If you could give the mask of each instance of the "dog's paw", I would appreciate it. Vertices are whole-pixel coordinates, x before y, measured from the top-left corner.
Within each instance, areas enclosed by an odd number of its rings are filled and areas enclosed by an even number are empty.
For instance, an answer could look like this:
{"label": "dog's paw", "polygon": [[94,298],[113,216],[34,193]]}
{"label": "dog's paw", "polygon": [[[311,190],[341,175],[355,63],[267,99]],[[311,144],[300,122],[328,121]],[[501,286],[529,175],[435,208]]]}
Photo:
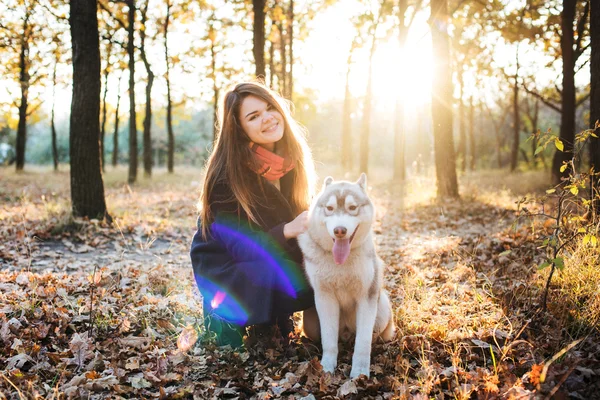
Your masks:
{"label": "dog's paw", "polygon": [[363,364],[365,363],[359,363],[359,366],[355,363],[353,363],[352,368],[350,374],[350,378],[354,379],[355,378],[359,377],[361,375],[365,375],[368,379],[370,376],[370,367],[369,363]]}
{"label": "dog's paw", "polygon": [[333,357],[323,356],[321,363],[324,372],[334,373],[336,366],[336,362],[337,360]]}

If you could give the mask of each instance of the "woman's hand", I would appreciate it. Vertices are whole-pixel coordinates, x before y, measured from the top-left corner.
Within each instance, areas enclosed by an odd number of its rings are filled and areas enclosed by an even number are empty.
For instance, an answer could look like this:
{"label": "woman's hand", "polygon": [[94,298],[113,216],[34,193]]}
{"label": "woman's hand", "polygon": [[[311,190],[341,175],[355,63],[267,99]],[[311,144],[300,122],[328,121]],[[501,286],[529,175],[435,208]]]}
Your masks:
{"label": "woman's hand", "polygon": [[307,230],[308,226],[308,213],[309,212],[305,211],[300,214],[292,221],[286,224],[283,229],[283,233],[286,239],[296,238],[299,235],[303,233]]}

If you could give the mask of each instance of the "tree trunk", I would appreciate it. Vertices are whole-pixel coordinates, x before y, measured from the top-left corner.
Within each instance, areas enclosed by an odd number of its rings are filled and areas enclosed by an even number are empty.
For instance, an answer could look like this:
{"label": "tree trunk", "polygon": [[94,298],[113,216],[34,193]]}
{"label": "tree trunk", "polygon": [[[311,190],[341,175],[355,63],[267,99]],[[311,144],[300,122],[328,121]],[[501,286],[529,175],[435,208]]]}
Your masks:
{"label": "tree trunk", "polygon": [[293,32],[294,32],[293,28],[295,15],[294,14],[294,0],[290,0],[290,4],[288,10],[288,33],[289,59],[288,63],[289,65],[289,70],[287,74],[288,81],[286,86],[288,91],[288,98],[291,102],[293,99],[293,74],[294,56],[293,47],[294,39]]}
{"label": "tree trunk", "polygon": [[253,53],[255,61],[255,74],[256,78],[263,79],[265,78],[265,59],[264,55],[265,39],[265,0],[252,0],[254,16],[253,23]]}
{"label": "tree trunk", "polygon": [[510,171],[512,172],[516,170],[518,160],[518,156],[520,141],[520,125],[519,92],[518,86],[519,68],[519,46],[517,43],[516,54],[516,70],[514,78],[513,97],[513,138],[511,150]]}
{"label": "tree trunk", "polygon": [[475,171],[476,153],[475,128],[474,123],[475,125],[474,117],[475,107],[473,101],[473,95],[471,95],[469,105],[469,148],[470,152],[469,163],[469,168],[471,171]]}
{"label": "tree trunk", "polygon": [[110,49],[107,59],[107,66],[104,72],[104,85],[102,99],[102,114],[100,134],[100,146],[101,162],[102,170],[105,171],[105,127],[107,115],[106,99],[108,90],[108,81],[110,66]]}
{"label": "tree trunk", "polygon": [[51,126],[51,132],[53,163],[54,167],[54,171],[58,171],[58,163],[57,136],[55,125],[55,100],[56,78],[56,73],[57,65],[59,60],[56,59],[53,67],[52,80],[52,97],[51,120],[50,122]]}
{"label": "tree trunk", "polygon": [[165,77],[167,88],[167,117],[166,121],[167,125],[168,141],[168,153],[167,166],[169,174],[174,172],[174,136],[172,120],[172,108],[171,89],[169,76],[170,68],[170,58],[168,52],[168,29],[170,21],[170,9],[171,5],[170,1],[167,1],[167,10],[164,29],[165,51],[166,68]]}
{"label": "tree trunk", "polygon": [[[145,29],[141,29],[140,32],[141,41],[140,52],[147,74],[146,96],[145,113],[143,124],[143,155],[144,175],[147,177],[151,177],[152,173],[153,160],[151,131],[152,123],[152,92],[153,82],[155,77],[146,55],[145,42],[146,36]],[[146,26],[147,20],[147,12],[149,0],[147,0],[142,10],[141,17],[142,26]]]}
{"label": "tree trunk", "polygon": [[[538,129],[539,107],[539,99],[535,99],[534,108],[532,117],[531,121],[532,125],[531,128],[532,138],[532,153],[531,155],[533,168],[535,169],[537,166],[537,155],[534,155],[538,145],[536,137]],[[543,158],[543,153],[538,154]]]}
{"label": "tree trunk", "polygon": [[345,93],[343,109],[342,122],[341,146],[342,154],[342,166],[344,170],[350,170],[353,166],[351,160],[352,129],[351,125],[352,100],[349,83],[353,53],[357,42],[355,37],[348,55],[345,86]]}
{"label": "tree trunk", "polygon": [[[590,128],[595,130],[596,137],[590,137],[590,163],[596,173],[600,172],[600,137],[600,128],[595,129],[600,120],[600,3],[597,1],[590,1],[590,27],[591,49],[591,58],[590,65],[591,77],[590,84],[591,88],[590,105]],[[591,198],[594,198],[593,204],[594,221],[598,221],[598,215],[600,211],[600,175],[592,176],[591,189]]]}
{"label": "tree trunk", "polygon": [[575,58],[573,46],[574,44],[574,32],[573,23],[575,16],[576,4],[576,0],[563,0],[563,8],[561,24],[562,31],[561,40],[561,51],[563,64],[562,69],[561,115],[560,138],[564,146],[564,151],[556,151],[552,163],[552,180],[553,184],[558,184],[562,178],[568,176],[571,170],[568,166],[563,173],[559,172],[562,165],[573,157],[573,149],[575,130],[575,89],[574,76]]}
{"label": "tree trunk", "polygon": [[28,22],[28,13],[23,23],[23,34],[21,37],[21,49],[19,57],[19,62],[21,97],[21,101],[19,107],[19,118],[16,141],[16,170],[20,171],[24,169],[26,147],[27,133],[28,92],[30,81],[29,66],[30,62],[29,57],[29,42],[26,33],[29,29]]}
{"label": "tree trunk", "polygon": [[[400,73],[399,80],[400,80],[397,92],[396,107],[395,133],[394,138],[394,162],[393,179],[397,181],[404,181],[406,177],[405,154],[405,142],[404,119],[404,104],[402,98],[404,90],[406,76]],[[408,35],[408,27],[405,22],[405,16],[409,3],[405,0],[399,0],[398,19],[399,17],[399,48],[402,55],[404,50]],[[408,62],[408,59],[402,59],[401,62],[404,63]]]}
{"label": "tree trunk", "polygon": [[437,193],[439,199],[459,197],[452,127],[452,89],[451,71],[449,59],[449,41],[446,24],[449,19],[447,7],[447,0],[431,0],[431,17],[430,22],[433,54],[436,61],[433,72],[432,83],[432,113],[437,184]]}
{"label": "tree trunk", "polygon": [[127,51],[129,59],[129,99],[130,103],[129,108],[129,162],[128,183],[131,184],[135,183],[137,179],[137,166],[138,162],[136,109],[135,94],[135,68],[134,45],[135,1],[133,0],[127,0],[128,9],[128,36]]}
{"label": "tree trunk", "polygon": [[459,137],[458,153],[461,163],[461,172],[465,173],[467,162],[467,137],[465,119],[465,110],[463,98],[464,92],[464,80],[463,71],[459,71],[457,75],[458,76],[459,90],[458,108],[459,114],[459,130],[460,128]]}
{"label": "tree trunk", "polygon": [[112,163],[113,167],[116,167],[118,163],[119,147],[119,134],[118,136],[119,128],[119,111],[121,95],[121,83],[123,75],[123,71],[122,71],[119,79],[119,83],[117,96],[117,100],[115,114],[115,119],[113,137],[113,150]]}
{"label": "tree trunk", "polygon": [[107,217],[100,159],[99,132],[100,94],[100,62],[99,39],[96,0],[79,0],[70,2],[70,23],[73,53],[72,59],[73,71],[73,91],[70,121],[70,162],[72,211],[74,216],[103,219]]}

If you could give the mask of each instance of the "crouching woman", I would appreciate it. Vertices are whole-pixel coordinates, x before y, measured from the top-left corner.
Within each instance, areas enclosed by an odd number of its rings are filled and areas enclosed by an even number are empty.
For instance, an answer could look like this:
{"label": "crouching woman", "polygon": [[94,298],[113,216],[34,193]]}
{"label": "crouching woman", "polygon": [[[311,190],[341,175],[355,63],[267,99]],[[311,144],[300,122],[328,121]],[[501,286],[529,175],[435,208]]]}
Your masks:
{"label": "crouching woman", "polygon": [[308,208],[313,185],[314,165],[301,128],[292,118],[286,102],[272,91],[257,83],[240,83],[225,94],[219,121],[219,133],[206,167],[206,175],[200,202],[201,207],[197,230],[191,246],[191,258],[196,282],[203,297],[204,323],[208,332],[213,332],[219,345],[241,346],[246,327],[253,325],[276,325],[285,337],[294,324],[289,320],[292,313],[314,307],[314,296],[303,270],[301,253],[295,238],[306,230]]}

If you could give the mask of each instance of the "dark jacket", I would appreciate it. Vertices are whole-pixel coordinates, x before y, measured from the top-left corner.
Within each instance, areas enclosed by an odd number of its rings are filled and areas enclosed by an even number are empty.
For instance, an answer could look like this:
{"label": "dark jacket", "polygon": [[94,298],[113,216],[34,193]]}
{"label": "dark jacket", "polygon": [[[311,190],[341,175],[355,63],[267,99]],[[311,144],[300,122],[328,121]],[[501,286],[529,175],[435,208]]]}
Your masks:
{"label": "dark jacket", "polygon": [[283,234],[283,226],[295,218],[289,203],[295,170],[293,170],[280,179],[281,191],[263,178],[259,178],[249,169],[247,179],[255,184],[249,185],[261,201],[252,211],[260,224],[249,223],[247,216],[235,198],[227,182],[219,182],[214,187],[209,202],[214,220],[210,227],[210,234],[203,240],[200,222],[192,243],[190,252],[195,278],[203,298],[205,316],[215,314],[230,322],[243,326],[272,322],[277,317],[314,306],[314,296],[302,268],[302,254],[295,239],[286,240]]}

